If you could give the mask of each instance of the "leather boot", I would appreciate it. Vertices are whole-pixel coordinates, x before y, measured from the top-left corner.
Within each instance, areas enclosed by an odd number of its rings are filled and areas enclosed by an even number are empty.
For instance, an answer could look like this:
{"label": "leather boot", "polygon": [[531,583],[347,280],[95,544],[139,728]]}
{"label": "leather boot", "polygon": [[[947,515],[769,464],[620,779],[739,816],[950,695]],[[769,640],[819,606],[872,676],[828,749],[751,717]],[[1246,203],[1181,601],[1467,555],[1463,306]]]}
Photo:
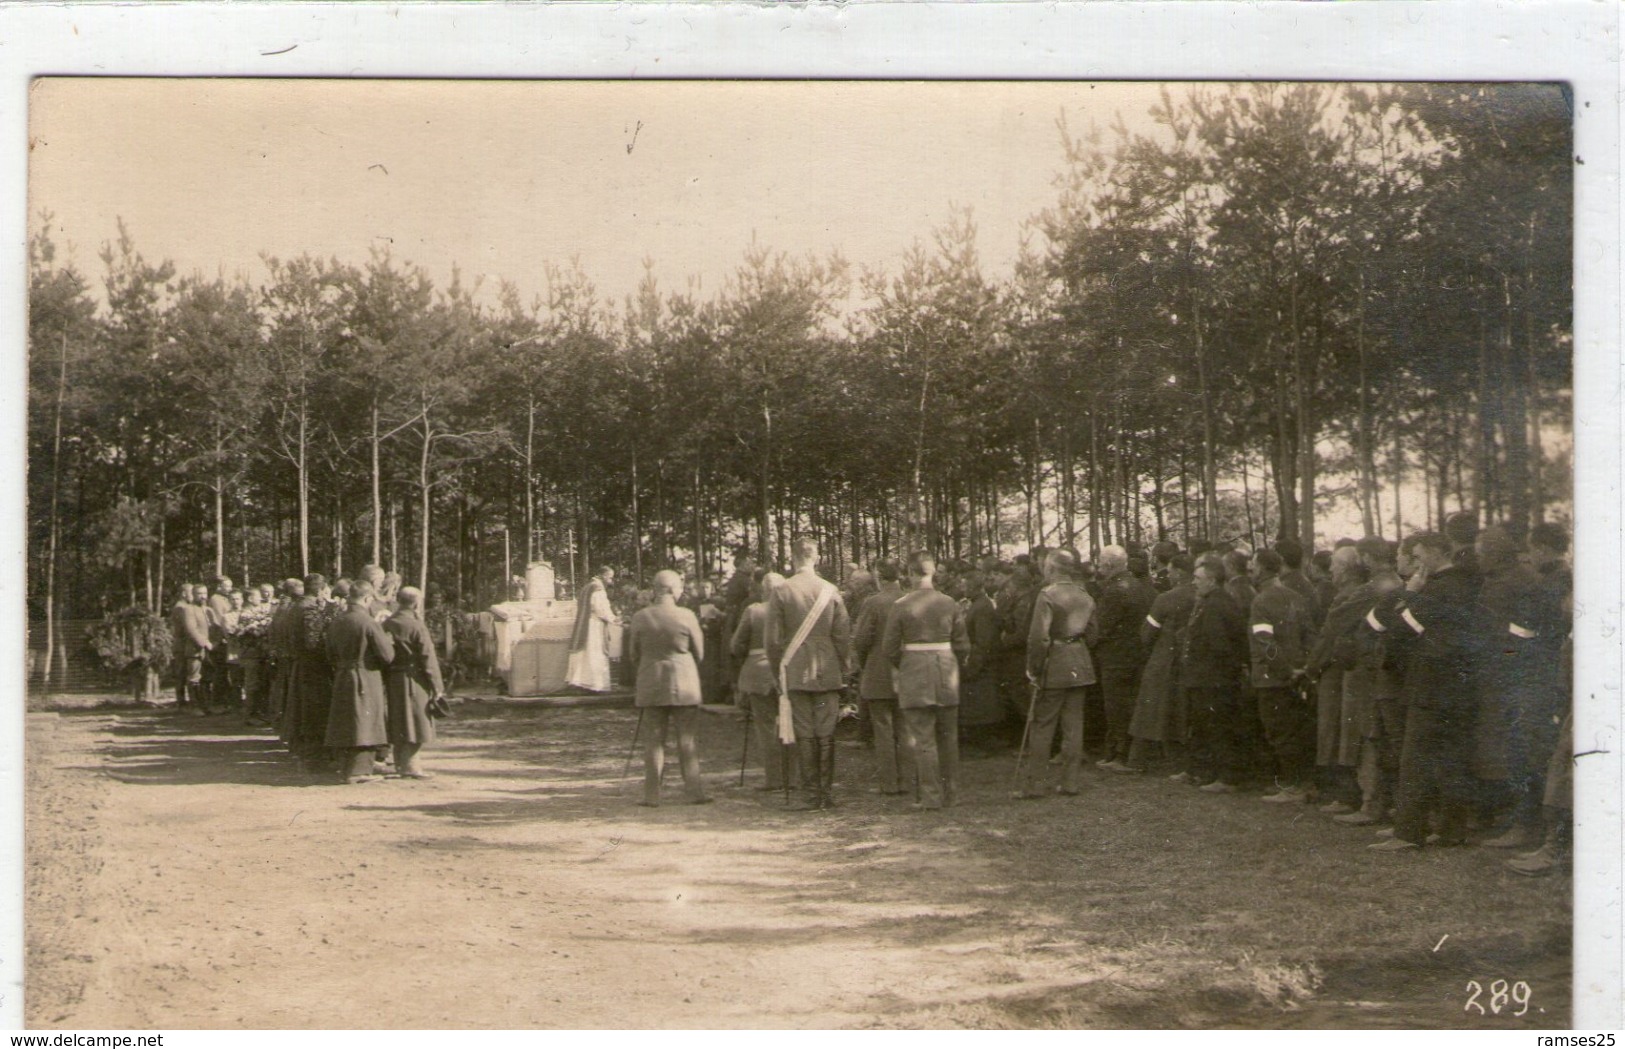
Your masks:
{"label": "leather boot", "polygon": [[817,743],[819,758],[819,808],[830,809],[835,807],[833,796],[833,783],[835,768],[835,740],[833,736],[817,738]]}
{"label": "leather boot", "polygon": [[820,788],[821,782],[819,764],[821,756],[818,739],[797,739],[796,744],[801,783],[805,790],[803,801],[797,808],[802,811],[821,809],[822,793]]}

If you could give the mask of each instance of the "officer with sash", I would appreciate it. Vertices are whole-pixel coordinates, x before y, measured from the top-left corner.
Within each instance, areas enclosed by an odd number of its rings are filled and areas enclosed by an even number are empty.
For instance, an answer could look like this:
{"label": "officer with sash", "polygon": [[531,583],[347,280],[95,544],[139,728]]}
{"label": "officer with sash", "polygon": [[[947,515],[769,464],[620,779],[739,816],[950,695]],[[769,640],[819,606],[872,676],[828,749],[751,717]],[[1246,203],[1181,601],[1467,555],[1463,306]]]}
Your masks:
{"label": "officer with sash", "polygon": [[[788,702],[793,741],[797,749],[802,784],[806,789],[806,809],[833,808],[835,733],[841,689],[847,673],[851,632],[849,614],[834,585],[818,576],[819,547],[811,538],[799,538],[791,545],[792,575],[769,596],[765,628],[765,651],[781,696]],[[781,739],[790,734],[781,728]]]}

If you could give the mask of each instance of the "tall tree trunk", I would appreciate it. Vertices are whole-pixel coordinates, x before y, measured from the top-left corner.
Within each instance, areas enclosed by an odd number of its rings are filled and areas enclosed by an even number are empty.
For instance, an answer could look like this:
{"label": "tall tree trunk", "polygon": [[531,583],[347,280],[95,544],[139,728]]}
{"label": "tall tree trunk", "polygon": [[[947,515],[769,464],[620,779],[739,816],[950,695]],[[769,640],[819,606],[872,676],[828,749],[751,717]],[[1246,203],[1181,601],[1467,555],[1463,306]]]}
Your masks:
{"label": "tall tree trunk", "polygon": [[1393,486],[1394,528],[1395,542],[1404,539],[1402,501],[1403,476],[1405,471],[1405,454],[1401,431],[1396,418],[1394,428],[1390,464]]}
{"label": "tall tree trunk", "polygon": [[1316,473],[1315,428],[1300,322],[1296,266],[1294,266],[1290,288],[1297,433],[1298,478],[1301,489],[1298,508],[1298,537],[1306,556],[1314,549]]}
{"label": "tall tree trunk", "polygon": [[1518,342],[1514,337],[1516,322],[1512,282],[1510,276],[1503,276],[1504,318],[1500,343],[1500,389],[1503,410],[1501,416],[1505,445],[1505,469],[1501,488],[1506,496],[1506,522],[1516,539],[1522,541],[1530,522],[1531,471],[1529,450],[1527,398],[1534,392],[1532,387],[1526,389],[1520,379],[1529,372],[1517,358]]}
{"label": "tall tree trunk", "polygon": [[536,506],[534,459],[535,427],[535,396],[533,392],[527,394],[527,428],[524,463],[525,467],[525,554],[527,573],[530,564],[539,558],[535,542],[536,530],[535,514]]}
{"label": "tall tree trunk", "polygon": [[371,498],[372,504],[371,559],[373,564],[382,565],[382,502],[378,395],[375,390],[371,398],[370,413]]}
{"label": "tall tree trunk", "polygon": [[[1545,488],[1543,440],[1541,430],[1541,402],[1536,350],[1533,327],[1534,309],[1526,309],[1524,315],[1525,357],[1524,361],[1527,386],[1527,404],[1528,454],[1530,485],[1530,523],[1537,526],[1544,522],[1544,506],[1547,496]],[[1533,281],[1532,274],[1527,280]]]}
{"label": "tall tree trunk", "polygon": [[[1495,469],[1495,395],[1492,388],[1491,367],[1487,314],[1488,310],[1480,312],[1477,353],[1476,398],[1477,404],[1475,435],[1476,453],[1473,502],[1487,513],[1492,504]],[[1456,422],[1452,420],[1452,434],[1456,433]]]}
{"label": "tall tree trunk", "polygon": [[631,453],[631,473],[630,482],[633,525],[634,559],[635,574],[640,583],[644,577],[643,562],[643,532],[641,508],[639,497],[638,455],[635,446]]}
{"label": "tall tree trunk", "polygon": [[1271,473],[1279,510],[1279,523],[1276,540],[1296,535],[1299,531],[1298,520],[1296,464],[1297,455],[1293,442],[1287,405],[1286,384],[1290,369],[1283,360],[1276,369],[1275,404],[1276,439]]}
{"label": "tall tree trunk", "polygon": [[1097,410],[1101,403],[1096,399],[1090,399],[1089,408],[1089,549],[1098,550],[1102,539],[1100,535],[1100,445],[1100,418]]}
{"label": "tall tree trunk", "polygon": [[432,431],[427,406],[424,406],[422,420],[422,440],[420,452],[419,475],[420,498],[419,517],[420,542],[419,561],[419,584],[427,588],[430,576],[431,491],[430,465],[432,445]]}
{"label": "tall tree trunk", "polygon": [[1366,536],[1377,535],[1377,488],[1367,369],[1367,350],[1365,336],[1366,275],[1363,266],[1359,273],[1356,324],[1356,344],[1358,360],[1358,449],[1363,530]]}
{"label": "tall tree trunk", "polygon": [[1193,316],[1202,422],[1202,454],[1203,516],[1210,530],[1218,516],[1217,491],[1217,474],[1212,396],[1208,378],[1201,305],[1199,299],[1194,305]]}
{"label": "tall tree trunk", "polygon": [[215,466],[213,474],[213,494],[215,529],[215,560],[214,575],[217,577],[225,575],[225,520],[224,479],[221,466],[223,450],[219,424],[215,428]]}
{"label": "tall tree trunk", "polygon": [[310,575],[309,503],[308,448],[308,406],[305,393],[302,389],[300,397],[300,410],[298,427],[297,482],[301,576]]}
{"label": "tall tree trunk", "polygon": [[[921,382],[917,411],[917,419],[910,500],[910,513],[912,518],[909,528],[909,537],[913,546],[918,546],[920,541],[919,530],[925,519],[924,493],[922,487],[922,476],[926,429],[926,413],[931,375],[928,358],[921,354],[926,361]],[[905,333],[905,359],[908,352],[907,337]]]}
{"label": "tall tree trunk", "polygon": [[[762,411],[764,422],[764,435],[759,478],[758,521],[760,561],[767,565],[772,559],[770,507],[769,491],[772,443],[772,413],[770,408],[764,404]],[[782,535],[779,544],[782,551]]]}
{"label": "tall tree trunk", "polygon": [[62,429],[68,358],[66,331],[60,338],[59,380],[54,410],[51,493],[45,591],[45,616],[46,630],[43,687],[48,695],[56,646],[56,571],[57,555],[60,539],[60,500]]}
{"label": "tall tree trunk", "polygon": [[333,566],[335,576],[342,576],[344,572],[343,562],[344,556],[344,545],[342,499],[341,485],[337,484],[335,479],[333,498],[333,514],[332,525],[333,547]]}

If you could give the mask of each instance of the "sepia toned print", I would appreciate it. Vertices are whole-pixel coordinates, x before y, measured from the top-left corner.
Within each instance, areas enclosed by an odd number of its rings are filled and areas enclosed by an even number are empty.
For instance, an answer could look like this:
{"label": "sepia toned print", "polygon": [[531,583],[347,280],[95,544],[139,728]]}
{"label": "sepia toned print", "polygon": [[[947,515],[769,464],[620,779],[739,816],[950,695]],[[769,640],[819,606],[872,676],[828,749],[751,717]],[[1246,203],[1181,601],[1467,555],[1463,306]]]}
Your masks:
{"label": "sepia toned print", "polygon": [[27,1021],[32,1028],[1555,1028],[1570,1022],[1572,929],[1573,156],[1571,98],[1556,84],[263,81],[41,78],[31,90],[28,460]]}

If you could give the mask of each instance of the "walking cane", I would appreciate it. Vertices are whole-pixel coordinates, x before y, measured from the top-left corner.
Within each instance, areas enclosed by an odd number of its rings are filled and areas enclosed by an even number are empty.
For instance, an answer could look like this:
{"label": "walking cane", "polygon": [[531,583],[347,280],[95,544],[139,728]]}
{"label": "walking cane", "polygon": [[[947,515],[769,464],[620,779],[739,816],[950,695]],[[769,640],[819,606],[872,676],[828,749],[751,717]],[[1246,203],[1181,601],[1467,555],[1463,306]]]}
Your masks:
{"label": "walking cane", "polygon": [[744,735],[739,776],[739,786],[744,787],[748,758],[748,750],[750,739],[752,723],[752,709],[748,702],[745,708]]}
{"label": "walking cane", "polygon": [[1022,739],[1018,749],[1018,755],[1011,792],[1020,791],[1021,773],[1028,744],[1037,702],[1047,673],[1047,666],[1053,646],[1053,637],[1047,639],[1044,659],[1040,671],[1031,687],[1029,706]]}
{"label": "walking cane", "polygon": [[640,734],[646,708],[640,708],[638,719],[636,724],[632,741],[623,771],[622,782],[629,776],[631,764],[636,753],[638,739]]}

